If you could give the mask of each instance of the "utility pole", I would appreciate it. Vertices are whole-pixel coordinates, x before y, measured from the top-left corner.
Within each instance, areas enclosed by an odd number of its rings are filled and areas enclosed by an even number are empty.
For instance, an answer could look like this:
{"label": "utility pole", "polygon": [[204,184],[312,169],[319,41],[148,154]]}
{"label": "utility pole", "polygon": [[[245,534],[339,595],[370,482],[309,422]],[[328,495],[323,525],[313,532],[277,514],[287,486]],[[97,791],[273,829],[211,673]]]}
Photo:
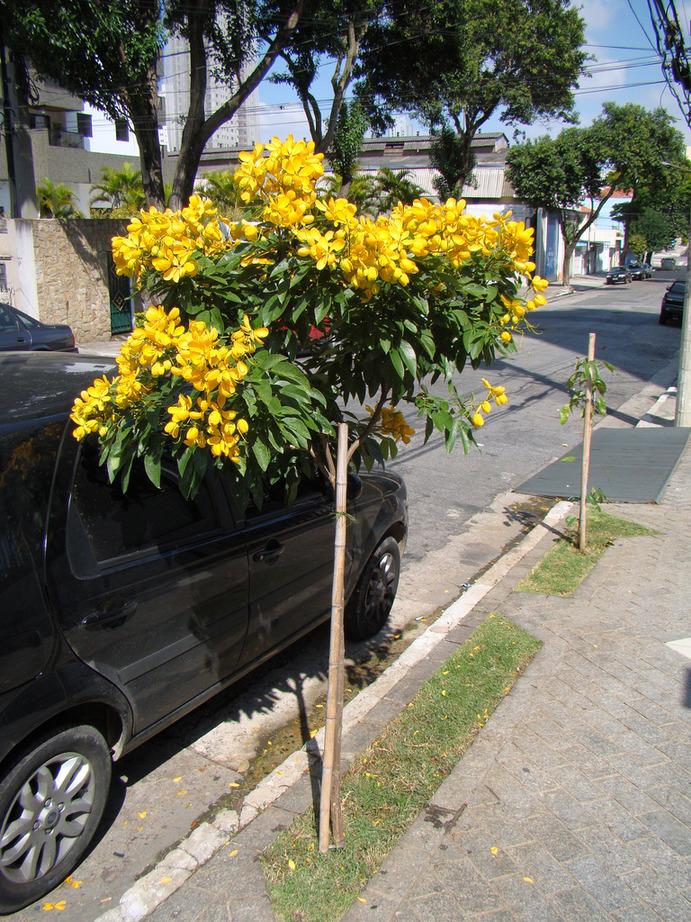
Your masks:
{"label": "utility pole", "polygon": [[28,89],[20,71],[23,65],[12,61],[5,46],[0,46],[0,61],[3,101],[3,129],[5,141],[12,218],[37,218],[38,214],[31,138],[28,129],[29,118],[28,109]]}
{"label": "utility pole", "polygon": [[681,329],[679,361],[677,380],[677,396],[675,420],[675,427],[691,427],[691,219],[687,252],[687,261],[686,284]]}

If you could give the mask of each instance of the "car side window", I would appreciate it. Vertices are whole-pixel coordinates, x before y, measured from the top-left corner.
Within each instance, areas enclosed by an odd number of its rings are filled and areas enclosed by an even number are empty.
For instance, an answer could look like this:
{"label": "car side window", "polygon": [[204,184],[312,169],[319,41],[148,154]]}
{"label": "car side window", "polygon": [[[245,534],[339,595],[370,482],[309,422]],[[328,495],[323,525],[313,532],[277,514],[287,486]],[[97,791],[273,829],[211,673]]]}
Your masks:
{"label": "car side window", "polygon": [[260,511],[252,502],[245,511],[245,521],[249,523],[265,517],[279,515],[284,512],[288,514],[292,506],[316,505],[325,502],[329,497],[322,480],[315,474],[313,477],[303,477],[299,484],[296,497],[292,504],[288,504],[285,497],[285,491],[283,485],[278,483],[268,488]]}
{"label": "car side window", "polygon": [[100,566],[124,557],[185,546],[219,531],[221,527],[207,484],[203,483],[194,500],[187,501],[179,490],[174,462],[162,464],[161,489],[157,489],[149,480],[141,463],[133,466],[127,493],[123,494],[119,483],[109,484],[106,468],[98,464],[98,452],[95,445],[88,441],[80,446],[71,493],[68,517],[67,549],[86,551],[88,545],[89,557]]}
{"label": "car side window", "polygon": [[29,315],[26,314],[21,311],[17,311],[17,314],[20,320],[26,327],[36,329],[40,328],[42,325],[39,321]]}
{"label": "car side window", "polygon": [[16,332],[17,328],[16,321],[11,311],[4,305],[0,303],[0,332]]}

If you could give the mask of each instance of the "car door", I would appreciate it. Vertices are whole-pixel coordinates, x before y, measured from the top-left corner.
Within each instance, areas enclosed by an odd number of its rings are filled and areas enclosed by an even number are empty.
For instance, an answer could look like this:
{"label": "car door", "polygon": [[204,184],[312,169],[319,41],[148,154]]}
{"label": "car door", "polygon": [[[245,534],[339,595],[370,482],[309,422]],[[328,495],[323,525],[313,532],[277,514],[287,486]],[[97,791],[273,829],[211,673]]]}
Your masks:
{"label": "car door", "polygon": [[248,578],[246,550],[230,525],[227,504],[218,484],[210,475],[193,501],[186,501],[179,492],[174,465],[163,465],[160,491],[151,485],[141,465],[135,465],[127,494],[123,495],[119,485],[109,485],[104,469],[98,465],[97,447],[86,442],[75,449],[68,433],[54,492],[59,498],[51,514],[47,560],[49,588],[64,635],[77,656],[117,684],[128,696],[135,714],[135,732],[140,732],[200,696],[209,693],[236,669],[245,641],[248,617]]}
{"label": "car door", "polygon": [[31,335],[23,326],[19,324],[13,311],[10,306],[0,303],[0,350],[5,351],[21,351],[31,349]]}
{"label": "car door", "polygon": [[238,531],[247,547],[250,588],[250,610],[247,642],[243,656],[243,665],[259,659],[268,651],[287,642],[324,618],[330,610],[333,565],[335,520],[333,496],[316,481],[303,481],[298,498],[288,507],[280,495],[266,502],[261,512],[252,508],[247,511]]}

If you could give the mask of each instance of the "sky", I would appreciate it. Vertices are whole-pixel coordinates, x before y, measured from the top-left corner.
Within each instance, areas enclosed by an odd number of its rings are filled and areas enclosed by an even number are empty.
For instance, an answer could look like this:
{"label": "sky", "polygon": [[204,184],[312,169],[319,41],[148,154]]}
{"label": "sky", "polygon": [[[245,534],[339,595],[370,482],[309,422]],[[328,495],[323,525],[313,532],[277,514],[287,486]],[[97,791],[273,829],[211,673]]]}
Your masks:
{"label": "sky", "polygon": [[[586,24],[586,52],[593,57],[587,64],[588,75],[582,78],[575,95],[576,108],[582,125],[587,125],[601,112],[602,104],[608,100],[618,103],[635,102],[650,109],[661,106],[668,110],[685,136],[687,145],[691,144],[691,134],[684,121],[675,99],[664,81],[656,48],[646,0],[580,0],[579,5]],[[262,118],[262,136],[265,140],[276,134],[284,136],[292,131],[296,136],[308,136],[305,121],[289,87],[271,84],[265,80],[260,87],[260,103],[268,106],[283,105],[283,110],[265,112]],[[558,133],[565,126],[561,121],[535,123],[523,128],[527,137]],[[316,96],[325,103],[331,98],[330,69],[328,63],[320,68],[320,75],[316,88]],[[503,130],[512,141],[514,128],[505,126],[495,116],[482,127],[484,131]],[[691,0],[677,0],[677,9],[680,21],[688,26]]]}

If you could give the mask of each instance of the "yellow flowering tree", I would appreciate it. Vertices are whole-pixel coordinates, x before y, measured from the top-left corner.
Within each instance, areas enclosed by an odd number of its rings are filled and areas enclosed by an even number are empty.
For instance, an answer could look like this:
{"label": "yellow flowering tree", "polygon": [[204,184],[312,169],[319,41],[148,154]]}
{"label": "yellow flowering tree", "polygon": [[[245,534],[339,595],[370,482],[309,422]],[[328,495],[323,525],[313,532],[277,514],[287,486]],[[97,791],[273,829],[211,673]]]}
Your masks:
{"label": "yellow flowering tree", "polygon": [[[334,481],[332,447],[336,422],[347,420],[352,436],[351,453],[355,465],[386,461],[415,433],[401,412],[406,403],[422,418],[426,439],[436,430],[443,433],[449,451],[459,440],[466,451],[493,405],[507,402],[505,391],[484,379],[485,392],[472,401],[461,398],[453,379],[467,365],[490,365],[496,355],[514,351],[514,334],[527,324],[527,314],[545,302],[545,281],[534,274],[532,230],[500,213],[488,218],[469,215],[462,200],[451,199],[439,205],[422,197],[375,219],[359,213],[353,203],[318,192],[324,164],[311,143],[287,138],[244,152],[234,177],[246,212],[242,220],[225,220],[210,201],[195,195],[181,212],[145,210],[129,224],[126,235],[112,240],[117,271],[134,279],[153,305],[120,353],[116,378],[98,380],[74,405],[75,436],[97,432],[110,475],[126,482],[132,464],[141,456],[152,479],[157,483],[163,450],[176,456],[185,493],[194,493],[208,463],[232,463],[240,492],[260,502],[267,482],[284,481],[290,494],[309,464],[316,464]],[[445,397],[431,392],[429,385],[442,378],[449,388]],[[348,401],[367,406],[367,415],[343,409]]]}

